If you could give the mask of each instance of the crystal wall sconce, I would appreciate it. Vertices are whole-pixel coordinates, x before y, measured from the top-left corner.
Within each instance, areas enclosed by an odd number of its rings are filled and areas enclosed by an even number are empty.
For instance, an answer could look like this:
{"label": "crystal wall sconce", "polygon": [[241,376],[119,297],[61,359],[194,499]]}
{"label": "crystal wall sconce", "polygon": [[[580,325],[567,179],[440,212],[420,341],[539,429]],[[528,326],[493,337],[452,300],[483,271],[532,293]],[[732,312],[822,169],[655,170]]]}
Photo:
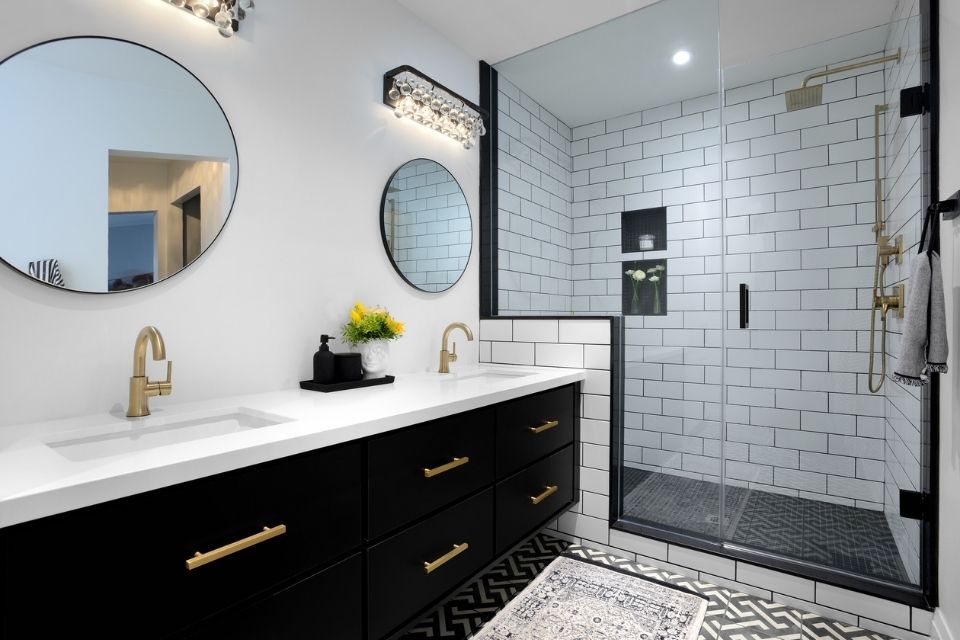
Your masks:
{"label": "crystal wall sconce", "polygon": [[484,121],[488,115],[482,108],[410,66],[403,65],[385,73],[383,79],[383,103],[393,109],[396,118],[405,117],[447,136],[462,144],[465,149],[472,149],[486,132]]}
{"label": "crystal wall sconce", "polygon": [[173,6],[190,12],[197,17],[215,25],[222,36],[227,38],[231,37],[239,30],[240,22],[246,18],[246,14],[254,8],[254,0],[164,0]]}

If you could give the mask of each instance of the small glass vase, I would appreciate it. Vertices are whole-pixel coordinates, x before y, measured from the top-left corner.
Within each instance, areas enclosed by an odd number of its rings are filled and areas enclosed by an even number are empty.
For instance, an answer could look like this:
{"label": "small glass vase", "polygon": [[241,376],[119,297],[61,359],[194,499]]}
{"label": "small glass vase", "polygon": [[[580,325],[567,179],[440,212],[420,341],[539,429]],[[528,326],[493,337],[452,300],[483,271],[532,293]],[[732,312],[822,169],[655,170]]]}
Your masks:
{"label": "small glass vase", "polygon": [[634,287],[633,295],[631,301],[630,307],[630,311],[631,315],[641,315],[641,304],[637,289]]}
{"label": "small glass vase", "polygon": [[658,283],[656,283],[654,294],[653,309],[653,315],[662,315],[661,291]]}
{"label": "small glass vase", "polygon": [[384,377],[389,366],[389,351],[390,341],[386,340],[375,340],[357,345],[360,353],[364,379],[372,379]]}

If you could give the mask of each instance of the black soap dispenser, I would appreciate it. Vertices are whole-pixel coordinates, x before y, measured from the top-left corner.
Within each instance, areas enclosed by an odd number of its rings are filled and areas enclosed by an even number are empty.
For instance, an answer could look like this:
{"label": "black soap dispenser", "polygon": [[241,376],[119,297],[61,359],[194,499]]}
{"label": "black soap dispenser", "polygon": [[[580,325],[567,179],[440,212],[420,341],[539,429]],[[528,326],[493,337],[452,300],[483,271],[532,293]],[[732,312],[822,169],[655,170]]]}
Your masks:
{"label": "black soap dispenser", "polygon": [[325,334],[321,336],[321,344],[318,350],[313,357],[313,381],[322,384],[328,384],[334,382],[335,360],[334,354],[330,350],[327,342],[333,338]]}

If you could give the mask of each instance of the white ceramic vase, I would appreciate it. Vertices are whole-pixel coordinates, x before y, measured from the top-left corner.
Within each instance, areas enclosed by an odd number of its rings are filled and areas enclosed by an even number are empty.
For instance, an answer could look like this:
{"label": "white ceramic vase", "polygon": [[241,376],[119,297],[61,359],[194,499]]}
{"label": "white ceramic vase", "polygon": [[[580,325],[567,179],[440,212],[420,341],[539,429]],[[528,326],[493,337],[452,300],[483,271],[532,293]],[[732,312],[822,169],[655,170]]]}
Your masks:
{"label": "white ceramic vase", "polygon": [[358,348],[361,355],[361,361],[364,379],[372,379],[384,377],[389,366],[389,348],[390,342],[387,340],[377,340],[359,344]]}

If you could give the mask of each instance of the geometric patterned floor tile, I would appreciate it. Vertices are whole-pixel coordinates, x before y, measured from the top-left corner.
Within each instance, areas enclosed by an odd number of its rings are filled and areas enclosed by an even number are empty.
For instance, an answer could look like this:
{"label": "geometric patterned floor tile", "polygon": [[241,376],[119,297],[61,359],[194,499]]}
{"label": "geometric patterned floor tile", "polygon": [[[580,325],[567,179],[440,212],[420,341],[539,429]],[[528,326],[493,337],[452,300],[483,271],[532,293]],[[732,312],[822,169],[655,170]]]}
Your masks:
{"label": "geometric patterned floor tile", "polygon": [[474,633],[523,589],[569,546],[569,542],[542,533],[536,535],[519,547],[509,556],[482,576],[456,593],[402,636],[402,640],[433,638],[465,639]]}
{"label": "geometric patterned floor tile", "polygon": [[605,552],[567,543],[540,532],[520,547],[505,560],[456,594],[412,628],[402,639],[445,638],[453,640],[466,640],[491,618],[554,559],[565,551],[578,557],[693,591],[707,598],[709,602],[698,640],[892,640],[885,636],[782,604],[770,602],[735,590],[688,578],[672,571],[631,561]]}

